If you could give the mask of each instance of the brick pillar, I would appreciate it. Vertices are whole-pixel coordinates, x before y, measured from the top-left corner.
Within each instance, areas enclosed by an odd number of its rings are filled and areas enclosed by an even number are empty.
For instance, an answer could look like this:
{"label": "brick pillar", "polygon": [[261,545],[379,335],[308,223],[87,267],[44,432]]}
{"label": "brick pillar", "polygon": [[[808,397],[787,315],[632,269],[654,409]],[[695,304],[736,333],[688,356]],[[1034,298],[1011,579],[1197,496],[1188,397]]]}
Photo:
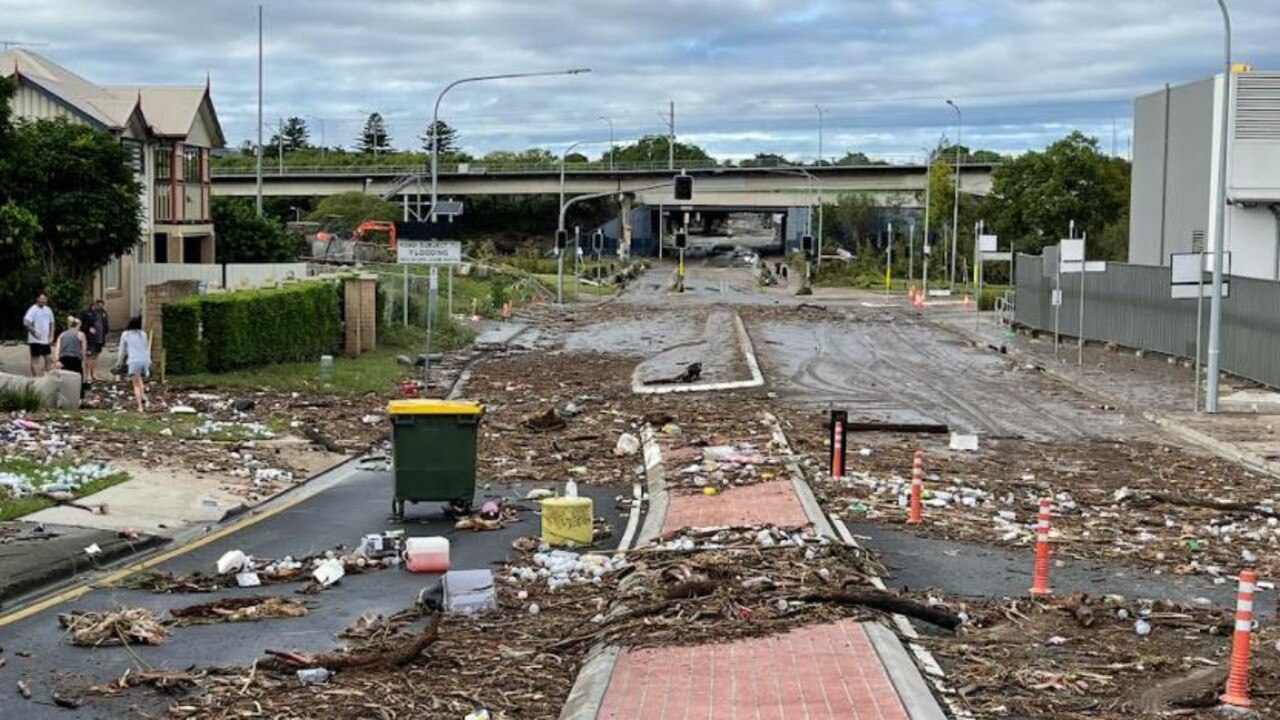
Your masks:
{"label": "brick pillar", "polygon": [[344,351],[347,356],[354,357],[372,350],[376,347],[376,298],[377,278],[373,275],[358,275],[344,279]]}
{"label": "brick pillar", "polygon": [[193,280],[173,280],[161,284],[147,286],[144,291],[143,314],[143,329],[150,336],[152,349],[152,363],[158,365],[162,357],[163,347],[163,322],[162,309],[164,305],[181,298],[196,294],[200,283]]}

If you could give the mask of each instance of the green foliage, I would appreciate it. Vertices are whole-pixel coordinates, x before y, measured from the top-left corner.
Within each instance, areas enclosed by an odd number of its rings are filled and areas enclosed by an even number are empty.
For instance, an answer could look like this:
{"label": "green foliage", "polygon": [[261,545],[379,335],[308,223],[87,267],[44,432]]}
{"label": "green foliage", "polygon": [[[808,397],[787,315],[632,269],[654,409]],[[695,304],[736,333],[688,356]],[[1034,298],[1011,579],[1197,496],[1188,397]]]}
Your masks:
{"label": "green foliage", "polygon": [[189,374],[202,371],[207,365],[205,349],[200,337],[200,306],[197,300],[191,300],[168,303],[162,309],[166,373],[176,375]]}
{"label": "green foliage", "polygon": [[374,112],[369,115],[366,121],[361,134],[357,142],[357,148],[360,153],[373,154],[391,151],[391,141],[387,133],[385,120],[380,113]]}
{"label": "green foliage", "polygon": [[421,137],[423,152],[432,153],[432,135],[437,136],[438,152],[443,155],[457,150],[458,135],[456,130],[443,121],[436,121],[434,127],[429,124]]}
{"label": "green foliage", "polygon": [[[660,165],[668,160],[670,141],[667,135],[647,135],[634,143],[617,147],[605,152],[601,162],[607,164],[611,155],[617,164],[641,164],[646,163]],[[714,159],[699,146],[677,141],[674,146],[675,163],[678,169],[682,161],[700,164],[714,164]]]}
{"label": "green foliage", "polygon": [[39,229],[38,219],[29,211],[12,201],[0,204],[0,268],[12,268],[20,266],[33,259],[33,242]]}
{"label": "green foliage", "polygon": [[852,249],[869,246],[879,230],[878,220],[880,212],[874,199],[870,195],[855,193],[845,193],[840,195],[835,203],[823,203],[823,221],[824,249],[827,242],[834,240],[840,246]]}
{"label": "green foliage", "polygon": [[189,374],[207,371],[214,372],[292,361],[309,361],[334,351],[340,340],[341,313],[337,287],[327,282],[306,282],[279,288],[190,297],[167,305],[163,309],[167,371],[173,374]]}
{"label": "green foliage", "polygon": [[339,228],[349,232],[366,220],[375,220],[394,221],[399,219],[400,213],[396,206],[377,197],[357,191],[351,191],[330,196],[321,200],[313,211],[306,216],[308,220],[323,222],[334,221]]}
{"label": "green foliage", "polygon": [[213,197],[211,211],[217,237],[216,263],[263,263],[290,262],[297,259],[298,244],[289,237],[277,223],[258,216],[251,203],[244,198],[224,197]]}
{"label": "green foliage", "polygon": [[25,412],[35,412],[41,409],[41,399],[34,389],[30,385],[19,387],[6,387],[0,388],[0,413]]}
{"label": "green foliage", "polygon": [[1092,257],[1122,260],[1127,252],[1127,237],[1130,167],[1126,161],[1104,155],[1099,149],[1098,141],[1077,131],[1054,143],[1042,152],[1030,152],[1002,164],[994,171],[992,191],[984,203],[983,213],[997,231],[1014,239],[1020,252],[1034,252],[1064,236],[1071,221],[1075,220],[1077,229],[1104,240],[1100,243],[1090,243]]}
{"label": "green foliage", "polygon": [[285,122],[282,133],[276,137],[283,136],[284,152],[292,152],[310,147],[310,132],[305,119],[298,117],[291,117]]}
{"label": "green foliage", "polygon": [[3,185],[6,199],[21,205],[37,219],[36,255],[47,280],[60,277],[84,280],[114,257],[125,253],[138,243],[141,218],[140,187],[133,176],[127,151],[109,134],[59,118],[24,124],[18,129]]}
{"label": "green foliage", "polygon": [[739,166],[744,168],[757,167],[761,168],[786,166],[791,164],[784,156],[773,153],[757,153],[753,158],[745,159],[740,162]]}

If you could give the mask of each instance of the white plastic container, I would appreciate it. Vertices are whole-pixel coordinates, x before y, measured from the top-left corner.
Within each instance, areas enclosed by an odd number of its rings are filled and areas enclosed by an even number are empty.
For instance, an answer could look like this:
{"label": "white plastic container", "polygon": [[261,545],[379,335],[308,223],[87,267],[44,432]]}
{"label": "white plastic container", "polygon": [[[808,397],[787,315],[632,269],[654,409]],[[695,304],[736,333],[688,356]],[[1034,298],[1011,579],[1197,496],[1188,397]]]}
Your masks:
{"label": "white plastic container", "polygon": [[462,615],[473,615],[497,609],[497,604],[493,574],[491,570],[474,570],[450,571],[443,576],[443,591],[445,611],[451,614]]}
{"label": "white plastic container", "polygon": [[405,539],[405,547],[406,567],[410,572],[433,573],[440,573],[447,572],[450,568],[450,547],[448,538],[438,537],[413,537]]}

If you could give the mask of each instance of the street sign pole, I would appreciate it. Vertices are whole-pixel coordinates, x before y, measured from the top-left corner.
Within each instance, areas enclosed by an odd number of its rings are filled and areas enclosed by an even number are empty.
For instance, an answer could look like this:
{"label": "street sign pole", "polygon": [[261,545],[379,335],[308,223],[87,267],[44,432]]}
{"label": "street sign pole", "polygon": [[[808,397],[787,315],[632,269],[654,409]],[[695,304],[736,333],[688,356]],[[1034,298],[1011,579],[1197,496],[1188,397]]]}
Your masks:
{"label": "street sign pole", "polygon": [[891,268],[892,260],[893,236],[893,224],[889,223],[887,227],[888,235],[888,240],[886,248],[885,295],[886,299],[889,297],[891,284],[892,272]]}
{"label": "street sign pole", "polygon": [[409,267],[407,263],[401,266],[403,271],[402,284],[402,295],[401,299],[402,307],[402,325],[407,328],[409,324]]}
{"label": "street sign pole", "polygon": [[[1079,308],[1078,367],[1083,367],[1083,353],[1085,341],[1085,330],[1084,326],[1085,310],[1085,283],[1087,272],[1085,266],[1087,254],[1082,249]],[[1087,242],[1087,231],[1082,236],[1081,246],[1084,248]]]}
{"label": "street sign pole", "polygon": [[914,230],[915,226],[914,221],[909,224],[908,249],[909,268],[908,271],[908,285],[914,282]]}
{"label": "street sign pole", "polygon": [[564,248],[557,248],[557,305],[563,305],[564,276],[563,278],[564,268],[564,261],[563,257],[564,253]]}
{"label": "street sign pole", "polygon": [[1196,346],[1195,354],[1193,413],[1198,413],[1200,408],[1201,376],[1202,333],[1203,315],[1203,291],[1204,285],[1203,278],[1204,254],[1203,249],[1199,254],[1198,261],[1199,277],[1197,299]]}
{"label": "street sign pole", "polygon": [[426,386],[430,385],[431,350],[432,346],[432,336],[434,324],[434,317],[437,305],[438,295],[438,266],[432,265],[429,269],[429,291],[427,315],[427,327],[426,352],[424,359],[423,381]]}

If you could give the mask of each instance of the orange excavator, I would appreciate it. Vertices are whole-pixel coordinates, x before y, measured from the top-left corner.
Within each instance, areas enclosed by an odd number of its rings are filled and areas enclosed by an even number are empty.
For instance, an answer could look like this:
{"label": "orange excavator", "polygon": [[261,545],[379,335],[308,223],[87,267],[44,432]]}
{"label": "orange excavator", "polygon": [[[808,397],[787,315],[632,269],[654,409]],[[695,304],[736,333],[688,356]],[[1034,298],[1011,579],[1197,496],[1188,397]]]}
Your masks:
{"label": "orange excavator", "polygon": [[394,252],[397,247],[397,230],[394,222],[385,221],[367,220],[358,225],[353,232],[352,239],[358,242],[371,242],[365,238],[366,233],[377,232],[385,233],[389,239],[389,247]]}

